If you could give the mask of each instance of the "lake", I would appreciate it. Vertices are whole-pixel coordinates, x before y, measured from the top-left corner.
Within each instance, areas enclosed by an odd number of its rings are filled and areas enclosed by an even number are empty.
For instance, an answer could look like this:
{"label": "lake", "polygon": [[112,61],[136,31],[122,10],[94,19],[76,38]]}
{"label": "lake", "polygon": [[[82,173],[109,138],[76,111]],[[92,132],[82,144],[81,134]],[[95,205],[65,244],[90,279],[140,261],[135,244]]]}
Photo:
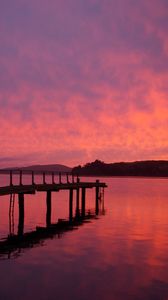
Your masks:
{"label": "lake", "polygon": [[[168,300],[168,179],[132,178],[101,178],[101,181],[106,182],[108,186],[105,190],[104,199],[100,203],[99,215],[95,216],[95,189],[89,189],[86,193],[86,210],[88,219],[72,228],[41,237],[38,241],[31,240],[22,247],[14,247],[11,251],[6,250],[0,251],[0,299],[4,300],[11,299],[23,300],[32,299],[44,300],[61,299],[75,299],[118,300],[122,299],[149,300]],[[25,195],[25,209],[24,232],[29,233],[36,230],[36,227],[46,227],[46,196],[44,192],[39,192],[34,195]],[[9,196],[0,196],[0,242],[3,243],[9,234],[18,234],[18,205],[16,196],[13,216],[9,223]],[[68,190],[52,193],[52,211],[51,222],[54,223],[69,218],[69,197]],[[75,214],[75,201],[72,212]],[[95,180],[94,177],[87,180]]]}

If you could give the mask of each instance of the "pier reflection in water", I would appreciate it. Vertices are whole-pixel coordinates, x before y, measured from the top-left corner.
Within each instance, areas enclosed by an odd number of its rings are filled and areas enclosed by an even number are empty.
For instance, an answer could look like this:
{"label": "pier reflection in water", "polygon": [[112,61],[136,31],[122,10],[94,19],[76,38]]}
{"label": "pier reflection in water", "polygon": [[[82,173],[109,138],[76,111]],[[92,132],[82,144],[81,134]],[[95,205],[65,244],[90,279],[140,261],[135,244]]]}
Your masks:
{"label": "pier reflection in water", "polygon": [[[69,189],[69,219],[64,219],[58,218],[58,221],[55,223],[51,222],[52,206],[52,196],[53,192],[49,190],[46,193],[46,226],[36,226],[36,229],[29,232],[24,232],[25,207],[24,206],[25,198],[26,194],[22,193],[18,193],[18,195],[12,194],[9,195],[9,233],[7,237],[0,241],[0,259],[6,259],[15,258],[19,256],[26,248],[31,248],[35,246],[42,246],[45,239],[59,238],[63,236],[65,232],[76,230],[80,226],[87,222],[91,222],[93,220],[97,220],[99,215],[105,215],[104,200],[104,188],[98,187],[98,185],[95,189],[95,209],[86,209],[86,188],[76,189]],[[18,201],[18,217],[17,232],[15,235],[15,226],[14,211]],[[37,197],[34,194],[33,197]],[[60,194],[57,192],[58,196]]]}

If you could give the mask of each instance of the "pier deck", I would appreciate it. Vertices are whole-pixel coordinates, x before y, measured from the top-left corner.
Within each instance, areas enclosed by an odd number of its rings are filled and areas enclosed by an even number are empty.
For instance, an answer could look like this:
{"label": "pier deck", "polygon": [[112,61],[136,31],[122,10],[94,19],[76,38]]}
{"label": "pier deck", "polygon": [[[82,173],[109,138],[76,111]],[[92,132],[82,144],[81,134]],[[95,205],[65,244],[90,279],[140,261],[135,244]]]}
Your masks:
{"label": "pier deck", "polygon": [[19,193],[28,194],[35,194],[36,191],[51,191],[56,192],[62,190],[67,190],[71,189],[75,190],[81,188],[87,188],[87,189],[99,187],[106,187],[108,186],[104,183],[96,181],[97,182],[82,182],[74,183],[48,184],[44,184],[24,185],[16,185],[0,187],[0,196],[12,194],[21,194]]}

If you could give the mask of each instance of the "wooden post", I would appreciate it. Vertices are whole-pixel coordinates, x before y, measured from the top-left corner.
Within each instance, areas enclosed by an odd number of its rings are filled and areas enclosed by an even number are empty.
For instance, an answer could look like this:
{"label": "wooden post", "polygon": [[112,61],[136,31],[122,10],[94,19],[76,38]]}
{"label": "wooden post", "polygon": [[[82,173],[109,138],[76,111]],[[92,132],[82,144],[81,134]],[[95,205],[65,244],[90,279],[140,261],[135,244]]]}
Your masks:
{"label": "wooden post", "polygon": [[15,198],[15,194],[10,194],[10,199],[9,214],[9,235],[11,235],[9,236],[14,235],[14,212]]}
{"label": "wooden post", "polygon": [[102,213],[105,214],[104,200],[104,188],[103,186],[102,199]]}
{"label": "wooden post", "polygon": [[23,235],[24,231],[24,195],[25,194],[22,193],[18,194],[18,199],[19,211],[19,215],[18,230],[18,235],[21,236]]}
{"label": "wooden post", "polygon": [[32,185],[35,185],[34,178],[34,171],[32,171]]}
{"label": "wooden post", "polygon": [[52,172],[52,184],[55,184],[54,177],[54,172]]}
{"label": "wooden post", "polygon": [[12,174],[12,170],[10,170],[10,186],[13,186],[13,181]]}
{"label": "wooden post", "polygon": [[43,184],[46,184],[45,177],[45,172],[43,172]]}
{"label": "wooden post", "polygon": [[85,202],[86,192],[86,188],[83,188],[82,186],[82,217],[85,217]]}
{"label": "wooden post", "polygon": [[61,178],[61,171],[59,174],[59,184],[61,184],[62,183]]}
{"label": "wooden post", "polygon": [[47,206],[46,215],[46,227],[49,227],[51,224],[51,191],[47,191],[46,198],[46,208]]}
{"label": "wooden post", "polygon": [[95,209],[97,216],[99,212],[99,190],[100,188],[98,184],[99,184],[99,180],[96,180],[97,185],[95,190],[96,194],[96,196]]}
{"label": "wooden post", "polygon": [[22,170],[20,170],[20,185],[22,185]]}
{"label": "wooden post", "polygon": [[76,216],[78,217],[80,213],[79,205],[79,201],[80,193],[79,194],[80,190],[78,187],[76,190]]}
{"label": "wooden post", "polygon": [[68,173],[66,173],[67,183],[69,183],[69,180]]}
{"label": "wooden post", "polygon": [[69,221],[72,221],[73,217],[73,189],[70,189],[69,192]]}

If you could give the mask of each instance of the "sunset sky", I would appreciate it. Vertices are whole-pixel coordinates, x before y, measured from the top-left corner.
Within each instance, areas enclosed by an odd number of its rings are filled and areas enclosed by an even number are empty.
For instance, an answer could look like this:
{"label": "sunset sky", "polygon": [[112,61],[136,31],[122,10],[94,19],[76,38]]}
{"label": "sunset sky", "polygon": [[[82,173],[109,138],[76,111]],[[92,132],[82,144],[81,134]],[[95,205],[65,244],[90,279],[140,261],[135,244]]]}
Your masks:
{"label": "sunset sky", "polygon": [[144,160],[149,159],[168,159],[168,0],[35,0],[0,0],[0,167],[39,164],[60,163],[72,166],[99,159],[106,162]]}

